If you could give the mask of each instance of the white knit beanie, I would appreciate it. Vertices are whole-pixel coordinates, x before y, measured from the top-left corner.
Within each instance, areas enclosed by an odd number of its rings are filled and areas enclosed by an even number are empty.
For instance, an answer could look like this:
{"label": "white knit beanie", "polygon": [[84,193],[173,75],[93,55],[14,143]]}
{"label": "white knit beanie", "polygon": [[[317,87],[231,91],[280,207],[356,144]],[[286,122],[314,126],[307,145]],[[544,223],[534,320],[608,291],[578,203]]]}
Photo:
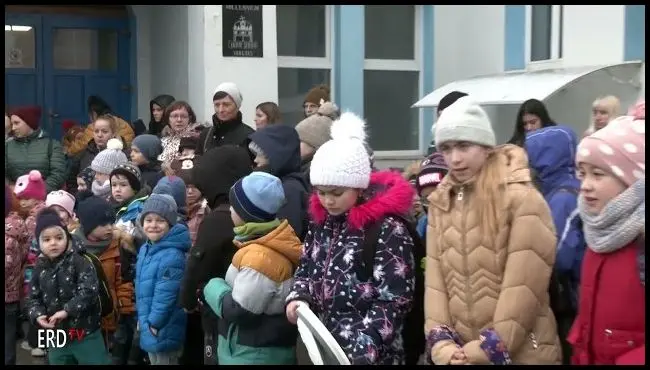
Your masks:
{"label": "white knit beanie", "polygon": [[465,96],[460,98],[455,102],[443,111],[432,129],[434,134],[436,147],[447,141],[464,141],[491,147],[496,146],[496,138],[489,118],[486,112],[469,96]]}
{"label": "white knit beanie", "polygon": [[229,82],[224,82],[219,85],[216,89],[214,94],[221,92],[228,94],[233,100],[238,108],[240,108],[243,100],[243,97],[239,89],[235,83]]}
{"label": "white knit beanie", "polygon": [[369,184],[371,172],[370,160],[365,145],[366,136],[365,129],[365,120],[350,112],[342,114],[338,120],[334,121],[331,127],[331,135],[332,139],[323,144],[315,153],[312,160],[310,170],[310,181],[313,186],[333,186],[360,189],[366,189]]}

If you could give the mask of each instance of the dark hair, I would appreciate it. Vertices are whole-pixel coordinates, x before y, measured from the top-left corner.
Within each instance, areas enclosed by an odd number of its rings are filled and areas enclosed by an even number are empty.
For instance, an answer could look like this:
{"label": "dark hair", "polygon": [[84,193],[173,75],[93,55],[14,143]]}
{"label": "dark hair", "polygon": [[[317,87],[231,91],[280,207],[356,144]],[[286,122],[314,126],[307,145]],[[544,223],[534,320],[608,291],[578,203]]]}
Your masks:
{"label": "dark hair", "polygon": [[217,91],[213,96],[213,101],[215,101],[223,99],[231,95],[223,91]]}
{"label": "dark hair", "polygon": [[281,119],[281,113],[277,104],[273,102],[264,102],[259,104],[256,108],[263,112],[267,117],[268,124],[273,124],[280,123]]}
{"label": "dark hair", "polygon": [[462,97],[467,96],[468,96],[468,94],[463,92],[457,91],[452,91],[443,97],[439,102],[437,109],[437,113],[439,116],[441,112]]}
{"label": "dark hair", "polygon": [[176,101],[171,104],[165,108],[165,112],[164,113],[162,122],[164,122],[164,126],[169,124],[169,117],[173,111],[181,109],[185,109],[188,113],[190,122],[188,123],[192,124],[197,122],[197,119],[195,113],[192,108],[187,102],[183,101]]}
{"label": "dark hair", "polygon": [[520,146],[524,145],[526,133],[524,127],[523,116],[526,114],[531,114],[539,117],[543,127],[554,126],[557,124],[551,118],[543,102],[536,99],[530,99],[521,104],[517,115],[515,129],[512,137],[508,143]]}
{"label": "dark hair", "polygon": [[88,113],[94,112],[98,116],[109,114],[113,113],[110,107],[107,102],[98,96],[92,95],[87,98]]}

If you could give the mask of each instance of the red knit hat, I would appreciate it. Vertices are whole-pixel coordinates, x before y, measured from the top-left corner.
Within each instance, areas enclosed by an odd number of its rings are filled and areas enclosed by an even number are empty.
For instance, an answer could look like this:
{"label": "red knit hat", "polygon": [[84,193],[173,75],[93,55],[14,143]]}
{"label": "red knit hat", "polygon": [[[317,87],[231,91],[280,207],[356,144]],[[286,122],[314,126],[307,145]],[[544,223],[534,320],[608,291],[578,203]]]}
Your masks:
{"label": "red knit hat", "polygon": [[47,195],[45,182],[40,172],[36,170],[31,170],[29,174],[18,177],[15,184],[14,191],[18,199],[36,199],[41,201],[45,201]]}
{"label": "red knit hat", "polygon": [[42,111],[40,107],[34,105],[32,106],[24,106],[15,108],[11,113],[12,117],[13,115],[17,116],[25,122],[28,126],[34,130],[39,129],[41,116]]}

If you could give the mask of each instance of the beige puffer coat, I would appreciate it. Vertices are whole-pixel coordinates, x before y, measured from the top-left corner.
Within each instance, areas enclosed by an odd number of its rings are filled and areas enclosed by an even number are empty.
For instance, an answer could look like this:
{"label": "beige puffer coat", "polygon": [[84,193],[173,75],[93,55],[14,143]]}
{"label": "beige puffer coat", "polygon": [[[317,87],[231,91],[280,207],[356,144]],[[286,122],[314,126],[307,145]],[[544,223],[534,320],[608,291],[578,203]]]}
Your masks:
{"label": "beige puffer coat", "polygon": [[[495,149],[498,155],[506,156],[507,176],[506,197],[496,238],[481,234],[475,205],[476,199],[472,183],[456,184],[450,176],[445,177],[435,192],[429,196],[429,214],[428,218],[425,303],[425,330],[428,335],[435,326],[444,325],[456,331],[464,345],[463,349],[470,364],[489,364],[490,360],[480,346],[480,331],[493,328],[505,345],[513,364],[561,364],[561,354],[555,319],[549,306],[548,287],[556,250],[556,236],[550,211],[543,197],[532,184],[525,150],[513,145],[505,145]],[[431,357],[435,364],[447,364],[458,347],[452,340],[442,340],[433,345]]]}

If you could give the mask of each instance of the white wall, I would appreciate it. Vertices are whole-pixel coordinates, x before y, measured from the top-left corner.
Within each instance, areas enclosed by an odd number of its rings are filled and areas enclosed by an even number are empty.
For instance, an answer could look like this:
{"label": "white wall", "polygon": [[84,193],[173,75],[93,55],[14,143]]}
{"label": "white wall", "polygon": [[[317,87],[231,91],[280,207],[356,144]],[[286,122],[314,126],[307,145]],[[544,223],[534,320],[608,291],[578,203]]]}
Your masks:
{"label": "white wall", "polygon": [[453,81],[484,75],[501,73],[504,69],[505,17],[505,9],[503,5],[435,5],[434,18],[434,89]]}
{"label": "white wall", "polygon": [[[275,5],[263,5],[263,58],[238,58],[222,56],[222,5],[205,5],[204,10],[204,35],[203,46],[204,54],[202,67],[192,60],[192,68],[199,68],[204,68],[203,105],[199,111],[200,102],[194,102],[198,115],[209,119],[213,113],[212,100],[216,87],[223,82],[229,81],[237,84],[243,96],[243,102],[241,110],[244,123],[254,126],[253,120],[256,106],[263,101],[278,101],[276,20]],[[191,38],[190,43],[197,42]],[[198,79],[198,74],[193,76]]]}
{"label": "white wall", "polygon": [[625,5],[564,5],[563,22],[563,67],[599,65],[621,63],[624,59],[625,17]]}
{"label": "white wall", "polygon": [[137,96],[137,118],[142,118],[147,125],[150,117],[149,108],[149,102],[153,96],[151,90],[151,71],[150,67],[151,61],[151,42],[150,44],[151,17],[150,12],[151,6],[139,5],[130,5],[136,20],[136,30],[135,34],[137,38],[136,43],[137,61],[136,65],[137,81],[135,88]]}

